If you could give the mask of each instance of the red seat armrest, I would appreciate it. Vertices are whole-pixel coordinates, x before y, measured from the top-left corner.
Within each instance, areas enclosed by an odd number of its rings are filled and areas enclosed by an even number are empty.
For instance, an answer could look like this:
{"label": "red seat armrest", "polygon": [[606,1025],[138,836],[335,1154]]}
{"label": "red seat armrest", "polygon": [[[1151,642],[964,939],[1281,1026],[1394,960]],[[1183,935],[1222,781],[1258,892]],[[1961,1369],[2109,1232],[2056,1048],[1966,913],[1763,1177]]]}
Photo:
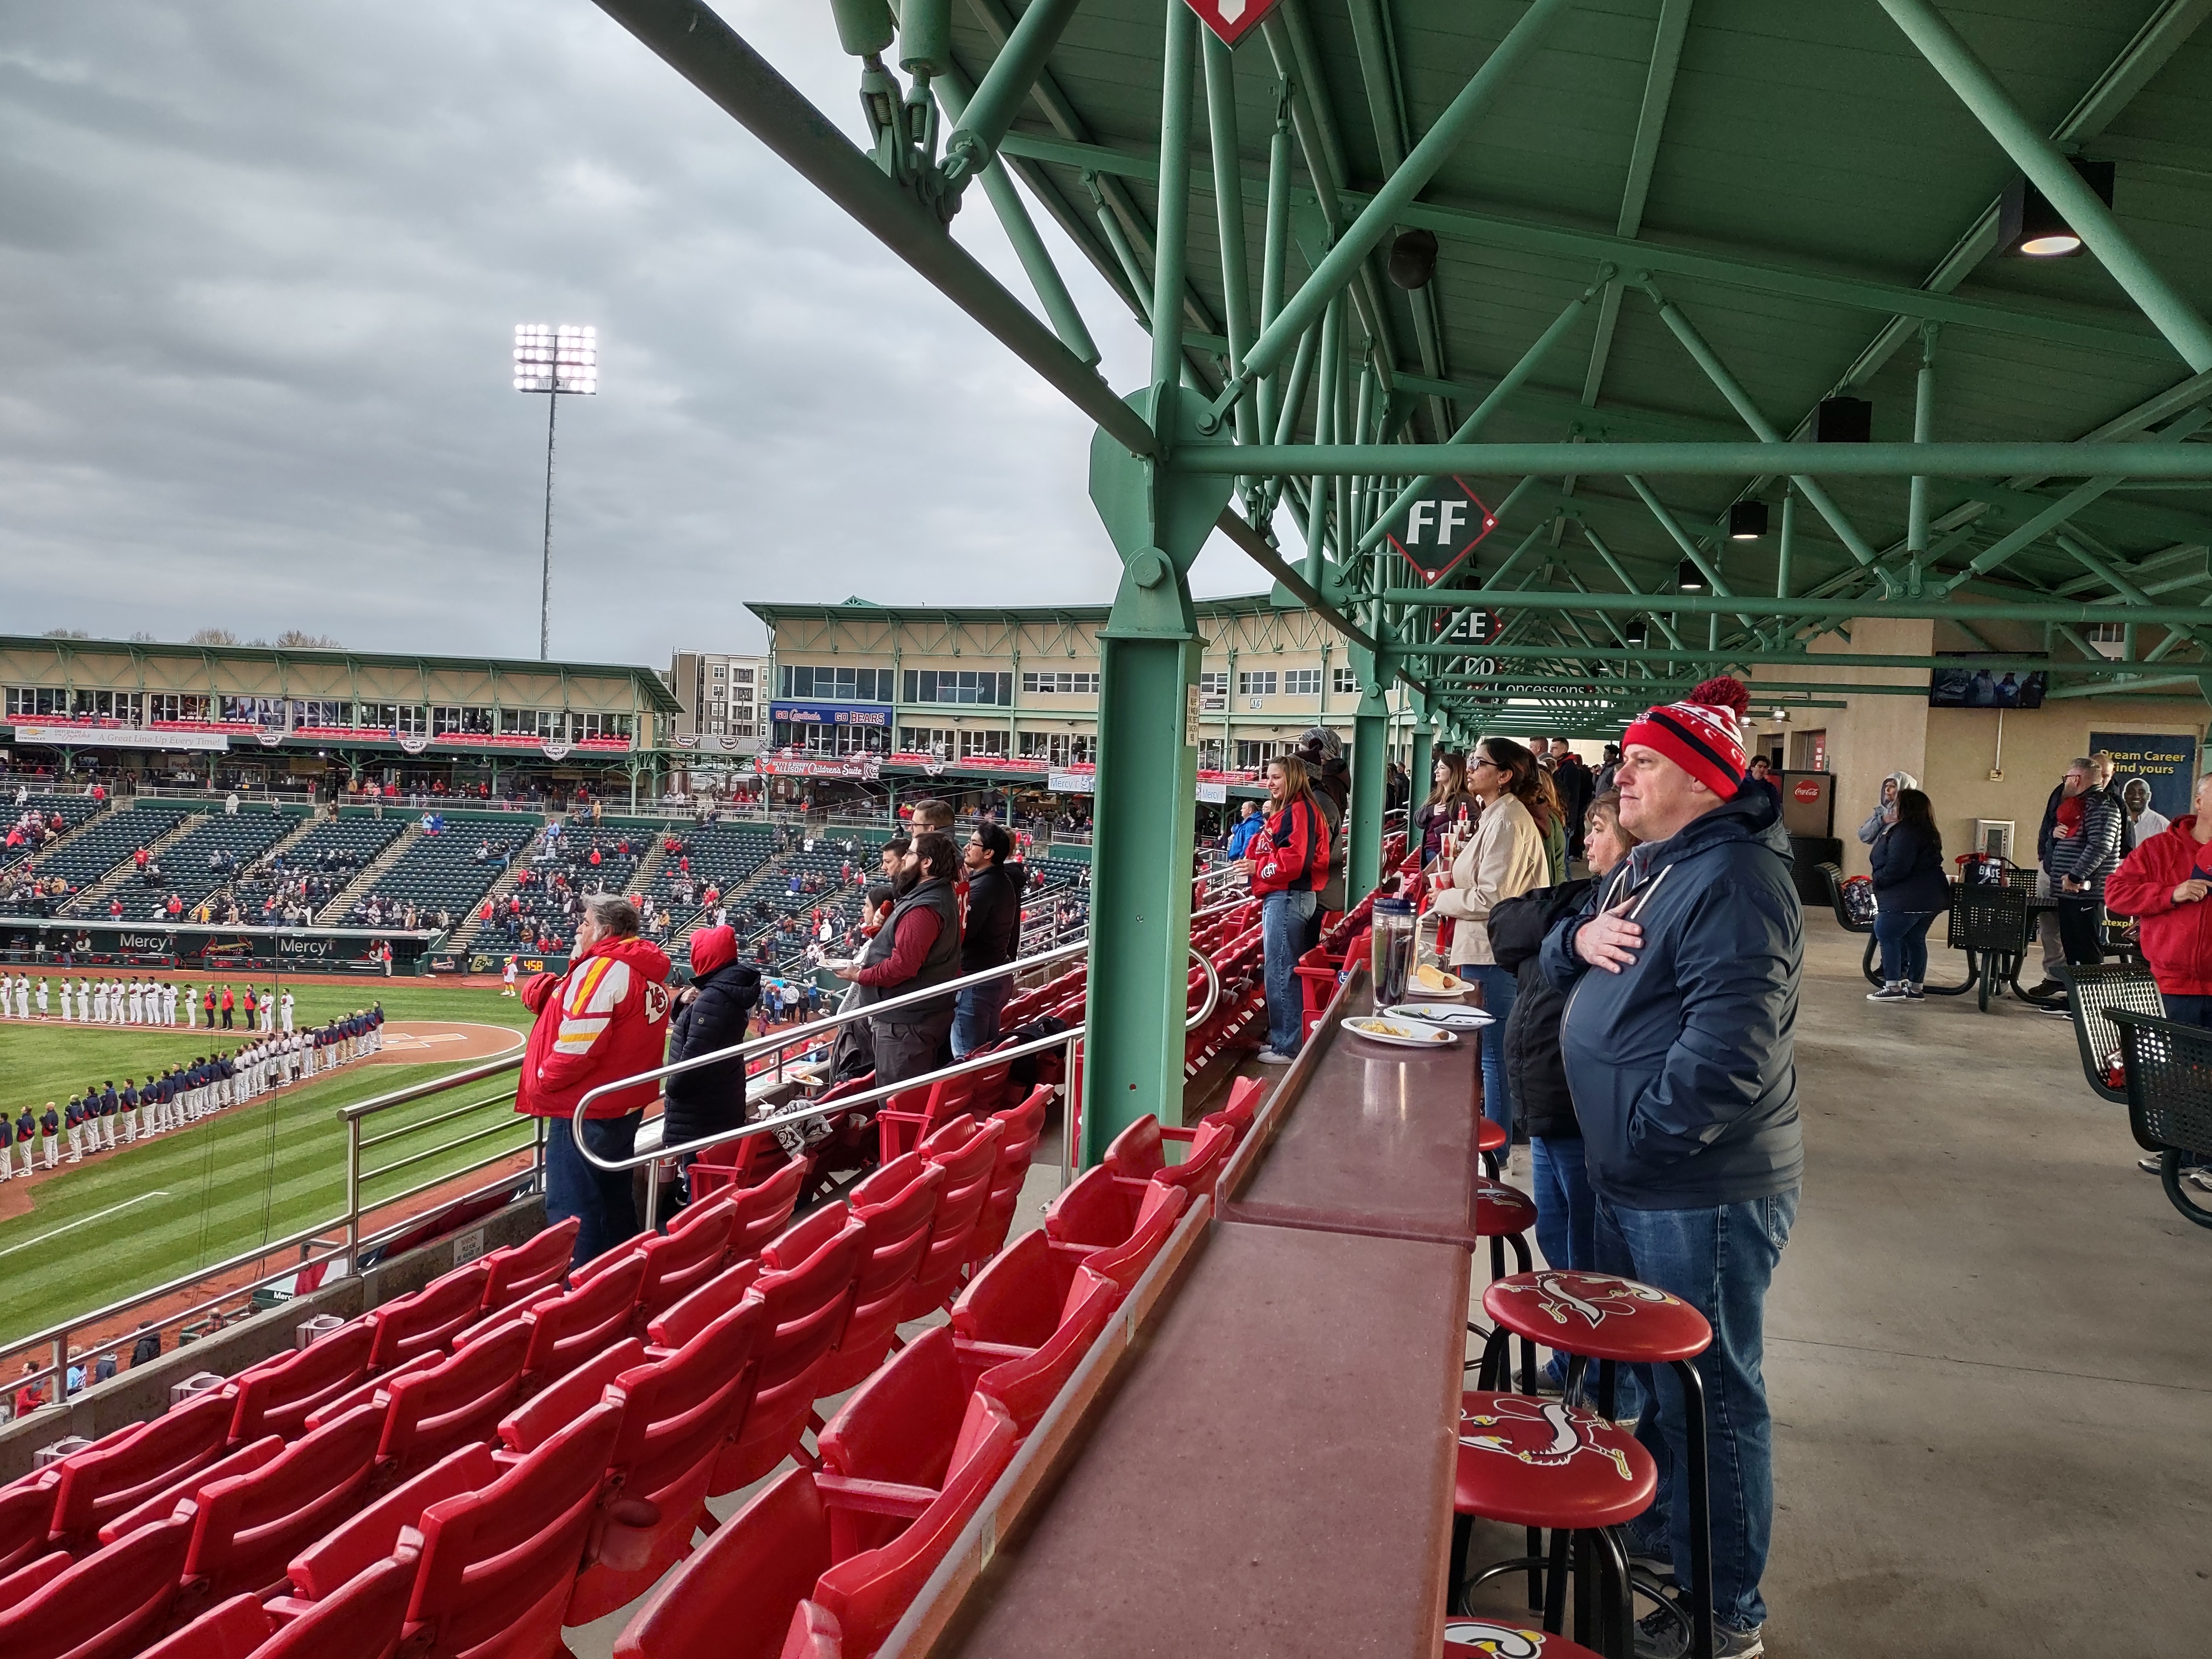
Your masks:
{"label": "red seat armrest", "polygon": [[844,1510],[855,1513],[915,1519],[939,1496],[934,1488],[840,1476],[818,1470],[814,1476],[815,1485],[826,1508]]}

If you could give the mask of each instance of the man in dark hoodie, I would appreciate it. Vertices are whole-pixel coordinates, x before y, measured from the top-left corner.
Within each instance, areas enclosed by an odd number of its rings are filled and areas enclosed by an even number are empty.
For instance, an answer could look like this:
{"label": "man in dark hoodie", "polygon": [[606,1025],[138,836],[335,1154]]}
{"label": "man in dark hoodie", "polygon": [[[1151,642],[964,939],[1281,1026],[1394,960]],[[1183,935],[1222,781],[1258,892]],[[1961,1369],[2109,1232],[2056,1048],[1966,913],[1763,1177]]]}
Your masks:
{"label": "man in dark hoodie", "polygon": [[[1802,914],[1790,879],[1790,851],[1771,797],[1744,787],[1747,763],[1738,721],[1749,700],[1741,683],[1724,678],[1701,684],[1686,702],[1650,710],[1626,730],[1619,781],[1621,824],[1642,841],[1576,914],[1553,928],[1541,951],[1545,976],[1567,994],[1560,1042],[1597,1206],[1595,1243],[1600,1266],[1690,1302],[1712,1326],[1711,1346],[1696,1360],[1709,1434],[1715,1655],[1763,1653],[1761,1579],[1770,1545],[1773,1503],[1771,1419],[1762,1376],[1764,1298],[1797,1210],[1804,1161],[1795,1089],[1794,1036],[1802,955]],[[1682,1388],[1669,1366],[1643,1372],[1647,1395],[1638,1432],[1660,1466],[1659,1500],[1631,1528],[1636,1555],[1668,1559],[1685,1599],[1691,1585],[1688,1421]],[[1678,1613],[1663,1607],[1643,1622],[1638,1653],[1681,1652]]]}
{"label": "man in dark hoodie", "polygon": [[[732,1048],[744,1041],[750,1012],[760,999],[760,977],[757,968],[737,960],[737,938],[733,928],[721,925],[692,933],[689,945],[693,982],[675,995],[679,1008],[672,1021],[666,1060],[672,1064]],[[670,1075],[664,1080],[663,1146],[672,1147],[742,1125],[746,1116],[744,1061],[733,1056]],[[691,1156],[680,1160],[688,1168]]]}
{"label": "man in dark hoodie", "polygon": [[[963,851],[967,888],[959,971],[963,977],[1006,965],[1017,957],[1021,925],[1021,897],[1026,878],[1025,866],[1010,861],[1013,850],[1011,835],[997,823],[987,821],[975,825]],[[950,1043],[957,1060],[990,1047],[1000,1039],[1000,1015],[1012,988],[1012,974],[958,991]]]}

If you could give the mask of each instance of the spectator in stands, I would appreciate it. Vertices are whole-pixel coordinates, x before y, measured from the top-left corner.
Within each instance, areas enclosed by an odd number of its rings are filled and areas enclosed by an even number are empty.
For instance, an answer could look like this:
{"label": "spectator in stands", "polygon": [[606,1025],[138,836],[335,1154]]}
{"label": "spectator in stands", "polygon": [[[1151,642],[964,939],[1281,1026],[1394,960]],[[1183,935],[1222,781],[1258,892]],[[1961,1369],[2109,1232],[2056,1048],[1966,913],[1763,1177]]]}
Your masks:
{"label": "spectator in stands", "polygon": [[1341,913],[1346,908],[1349,842],[1344,829],[1349,804],[1350,775],[1339,736],[1330,728],[1314,726],[1301,734],[1297,752],[1306,766],[1313,799],[1326,821],[1328,840],[1328,877],[1318,890],[1316,910],[1308,921],[1303,949],[1310,950],[1318,944],[1325,915]]}
{"label": "spectator in stands", "polygon": [[[1620,823],[1644,842],[1547,939],[1541,953],[1546,978],[1570,998],[1560,1042],[1597,1208],[1594,1240],[1599,1265],[1691,1302],[1712,1326],[1711,1346],[1697,1359],[1710,1429],[1711,1542],[1720,1654],[1759,1653],[1766,1607],[1760,1592],[1773,1510],[1771,1422],[1762,1376],[1764,1302],[1797,1210],[1804,1166],[1793,1053],[1804,933],[1788,839],[1764,792],[1747,792],[1740,720],[1749,697],[1739,681],[1705,682],[1685,702],[1647,711],[1627,729],[1620,775]],[[1670,1367],[1642,1370],[1647,1401],[1637,1432],[1660,1465],[1658,1500],[1630,1527],[1635,1553],[1670,1558],[1678,1586],[1691,1583],[1685,1398]],[[1662,1607],[1644,1622],[1653,1644],[1679,1627],[1677,1611]]]}
{"label": "spectator in stands", "polygon": [[[1882,780],[1877,805],[1857,829],[1857,838],[1862,843],[1871,846],[1879,836],[1888,821],[1887,815],[1899,789],[1918,787],[1918,781],[1913,775],[1899,770],[1888,775]],[[2059,797],[2057,792],[2053,793],[2053,802]]]}
{"label": "spectator in stands", "polygon": [[1482,1007],[1494,1017],[1479,1033],[1486,1115],[1511,1136],[1515,1109],[1504,1066],[1504,1033],[1514,1005],[1516,975],[1496,959],[1486,923],[1496,903],[1552,884],[1545,843],[1530,805],[1544,777],[1531,750],[1509,738],[1483,739],[1470,755],[1468,788],[1481,807],[1473,832],[1449,866],[1440,861],[1432,874],[1432,910],[1452,921],[1454,931],[1448,958],[1451,968],[1480,986]]}
{"label": "spectator in stands", "polygon": [[[963,854],[968,885],[959,972],[963,976],[1010,963],[1018,953],[1023,891],[1027,874],[1024,866],[1011,862],[1013,844],[1008,832],[995,822],[985,821],[972,831]],[[995,1043],[1000,1036],[1000,1015],[1014,983],[1012,975],[958,991],[951,1044],[955,1059],[963,1059]]]}
{"label": "spectator in stands", "polygon": [[1252,842],[1265,828],[1265,821],[1257,801],[1248,799],[1243,803],[1240,817],[1228,836],[1224,851],[1229,860],[1243,860],[1249,851]]}
{"label": "spectator in stands", "polygon": [[[638,938],[638,912],[625,898],[600,893],[586,899],[568,971],[536,975],[523,987],[523,1003],[536,1017],[521,1073],[516,1111],[547,1118],[547,1217],[550,1224],[575,1215],[581,1222],[573,1259],[580,1266],[636,1233],[630,1171],[603,1171],[583,1159],[571,1125],[575,1105],[592,1087],[653,1068],[660,1064],[666,1031],[668,959],[658,946]],[[644,1106],[659,1094],[658,1084],[647,1082],[593,1101],[584,1125],[583,1144],[601,1158],[617,1160],[630,1156]]]}
{"label": "spectator in stands", "polygon": [[949,835],[954,823],[954,812],[950,804],[941,799],[932,798],[914,803],[911,826],[912,831],[915,836],[932,831]]}
{"label": "spectator in stands", "polygon": [[1932,921],[1950,907],[1951,895],[1943,865],[1942,836],[1933,817],[1929,797],[1916,788],[1900,788],[1887,811],[1890,821],[1870,850],[1873,886],[1878,908],[1873,928],[1881,950],[1883,985],[1868,995],[1870,1001],[1887,1002],[1923,1000],[1928,959],[1926,937]]}
{"label": "spectator in stands", "polygon": [[[1551,738],[1552,776],[1565,833],[1569,856],[1579,856],[1582,851],[1584,819],[1594,795],[1594,775],[1574,752],[1565,737]],[[1563,867],[1555,879],[1565,881]]]}
{"label": "spectator in stands", "polygon": [[[737,937],[729,927],[703,927],[690,936],[689,950],[693,981],[675,996],[678,1010],[672,1023],[666,1060],[673,1064],[743,1043],[750,1012],[761,996],[761,979],[757,969],[737,961]],[[677,1146],[739,1126],[746,1116],[746,1082],[744,1060],[730,1058],[667,1077],[664,1083],[663,1146]],[[681,1160],[687,1170],[696,1153]]]}
{"label": "spectator in stands", "polygon": [[1755,754],[1749,758],[1747,781],[1769,793],[1778,811],[1781,805],[1781,793],[1779,783],[1771,775],[1771,759],[1765,754]]}
{"label": "spectator in stands", "polygon": [[1306,949],[1308,927],[1316,913],[1319,893],[1328,879],[1330,838],[1327,820],[1312,789],[1307,766],[1295,753],[1269,759],[1267,784],[1273,811],[1264,832],[1253,840],[1246,856],[1252,867],[1249,890],[1261,901],[1264,996],[1268,1015],[1268,1041],[1255,1057],[1261,1064],[1288,1065],[1304,1045],[1304,995],[1295,967]]}
{"label": "spectator in stands", "polygon": [[1439,855],[1445,834],[1462,819],[1470,822],[1480,803],[1468,790],[1464,753],[1440,748],[1432,761],[1432,787],[1429,795],[1412,814],[1412,832],[1419,840],[1421,866],[1425,868]]}
{"label": "spectator in stands", "polygon": [[[2141,842],[2115,871],[2107,885],[2106,902],[2116,913],[2137,919],[2141,950],[2159,988],[2166,1018],[2192,1025],[2212,1028],[2212,770],[2197,779],[2191,812]],[[2212,1167],[2185,1158],[2181,1168],[2191,1182],[2212,1191]],[[2140,1160],[2140,1168],[2159,1174],[2163,1155],[2154,1153]]]}
{"label": "spectator in stands", "polygon": [[[2125,809],[2099,781],[2100,764],[2092,757],[2078,757],[2070,762],[2060,785],[2061,795],[2052,812],[2050,834],[2042,853],[2042,869],[2053,896],[2058,900],[2057,925],[2064,960],[2074,965],[2094,965],[2102,962],[2101,921],[2106,878],[2116,869],[2124,852]],[[2071,1017],[2063,1000],[2045,1010],[2058,1017]]]}
{"label": "spectator in stands", "polygon": [[36,1360],[26,1359],[20,1374],[25,1380],[14,1395],[13,1417],[19,1420],[34,1413],[46,1403],[41,1385],[33,1379],[39,1369]]}
{"label": "spectator in stands", "polygon": [[[957,976],[962,938],[952,881],[960,860],[951,838],[933,830],[917,833],[894,881],[894,902],[890,916],[854,963],[837,970],[838,976],[859,985],[861,993],[848,1006],[864,1006],[927,988]],[[878,1085],[901,1081],[934,1068],[952,1024],[955,999],[950,995],[908,1005],[868,1021]]]}

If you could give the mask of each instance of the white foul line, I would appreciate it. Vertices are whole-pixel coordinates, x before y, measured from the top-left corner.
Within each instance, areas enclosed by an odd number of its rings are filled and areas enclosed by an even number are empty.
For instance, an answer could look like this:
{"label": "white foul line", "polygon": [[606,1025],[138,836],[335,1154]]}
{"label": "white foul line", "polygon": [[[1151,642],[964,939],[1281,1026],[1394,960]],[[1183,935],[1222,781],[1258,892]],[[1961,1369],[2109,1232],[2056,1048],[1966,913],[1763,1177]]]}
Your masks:
{"label": "white foul line", "polygon": [[157,1189],[139,1194],[114,1206],[64,1224],[29,1239],[0,1249],[0,1257],[44,1242],[73,1229],[106,1218],[148,1200],[168,1195],[165,1189]]}

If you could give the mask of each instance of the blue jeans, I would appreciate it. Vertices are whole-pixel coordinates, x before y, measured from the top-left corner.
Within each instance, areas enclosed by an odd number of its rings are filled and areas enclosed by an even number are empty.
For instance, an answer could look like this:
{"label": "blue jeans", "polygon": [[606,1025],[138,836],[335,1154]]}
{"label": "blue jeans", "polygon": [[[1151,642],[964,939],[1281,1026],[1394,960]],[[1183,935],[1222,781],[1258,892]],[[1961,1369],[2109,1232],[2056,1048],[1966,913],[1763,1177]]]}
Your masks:
{"label": "blue jeans", "polygon": [[1909,981],[1917,984],[1925,982],[1929,960],[1927,935],[1938,912],[1901,912],[1879,909],[1873,926],[1874,933],[1880,945],[1882,977],[1886,983]]}
{"label": "blue jeans", "polygon": [[[632,1170],[604,1171],[586,1162],[575,1146],[572,1120],[565,1115],[548,1118],[546,1217],[551,1225],[574,1215],[581,1222],[572,1257],[573,1266],[580,1267],[638,1233]],[[630,1157],[643,1114],[635,1113],[618,1118],[586,1120],[583,1131],[585,1144],[599,1157],[611,1160]]]}
{"label": "blue jeans", "polygon": [[1012,975],[966,988],[957,994],[951,1042],[955,1060],[963,1060],[994,1044],[1000,1038],[1000,1016],[1012,988]]}
{"label": "blue jeans", "polygon": [[[1677,1295],[1701,1311],[1714,1328],[1711,1346],[1694,1361],[1705,1395],[1716,1619],[1733,1630],[1763,1625],[1767,1612],[1759,1588],[1771,1541],[1773,1501],[1771,1421],[1763,1380],[1763,1312],[1766,1291],[1797,1211],[1799,1188],[1773,1197],[1716,1207],[1673,1211],[1635,1211],[1598,1198],[1595,1242],[1601,1271],[1620,1273]],[[1682,1389],[1672,1366],[1633,1367],[1646,1392],[1637,1437],[1654,1455],[1660,1474],[1656,1501],[1629,1529],[1642,1551],[1663,1543],[1685,1590],[1691,1581],[1686,1425]]]}
{"label": "blue jeans", "polygon": [[1495,1018],[1480,1030],[1480,1039],[1485,1115],[1507,1131],[1510,1146],[1514,1123],[1514,1115],[1504,1070],[1503,1047],[1504,1024],[1517,996],[1517,977],[1512,971],[1496,965],[1468,963],[1455,966],[1453,971],[1463,977],[1472,978],[1482,989],[1482,1008]]}
{"label": "blue jeans", "polygon": [[1580,1138],[1531,1137],[1531,1191],[1537,1208],[1536,1240],[1547,1267],[1579,1271],[1595,1271],[1595,1197],[1588,1182],[1583,1146]]}
{"label": "blue jeans", "polygon": [[1302,1047],[1304,990],[1294,969],[1304,951],[1306,924],[1316,913],[1316,895],[1310,890],[1268,893],[1263,896],[1261,921],[1264,958],[1264,991],[1269,1025],[1269,1047],[1279,1054],[1295,1055]]}

